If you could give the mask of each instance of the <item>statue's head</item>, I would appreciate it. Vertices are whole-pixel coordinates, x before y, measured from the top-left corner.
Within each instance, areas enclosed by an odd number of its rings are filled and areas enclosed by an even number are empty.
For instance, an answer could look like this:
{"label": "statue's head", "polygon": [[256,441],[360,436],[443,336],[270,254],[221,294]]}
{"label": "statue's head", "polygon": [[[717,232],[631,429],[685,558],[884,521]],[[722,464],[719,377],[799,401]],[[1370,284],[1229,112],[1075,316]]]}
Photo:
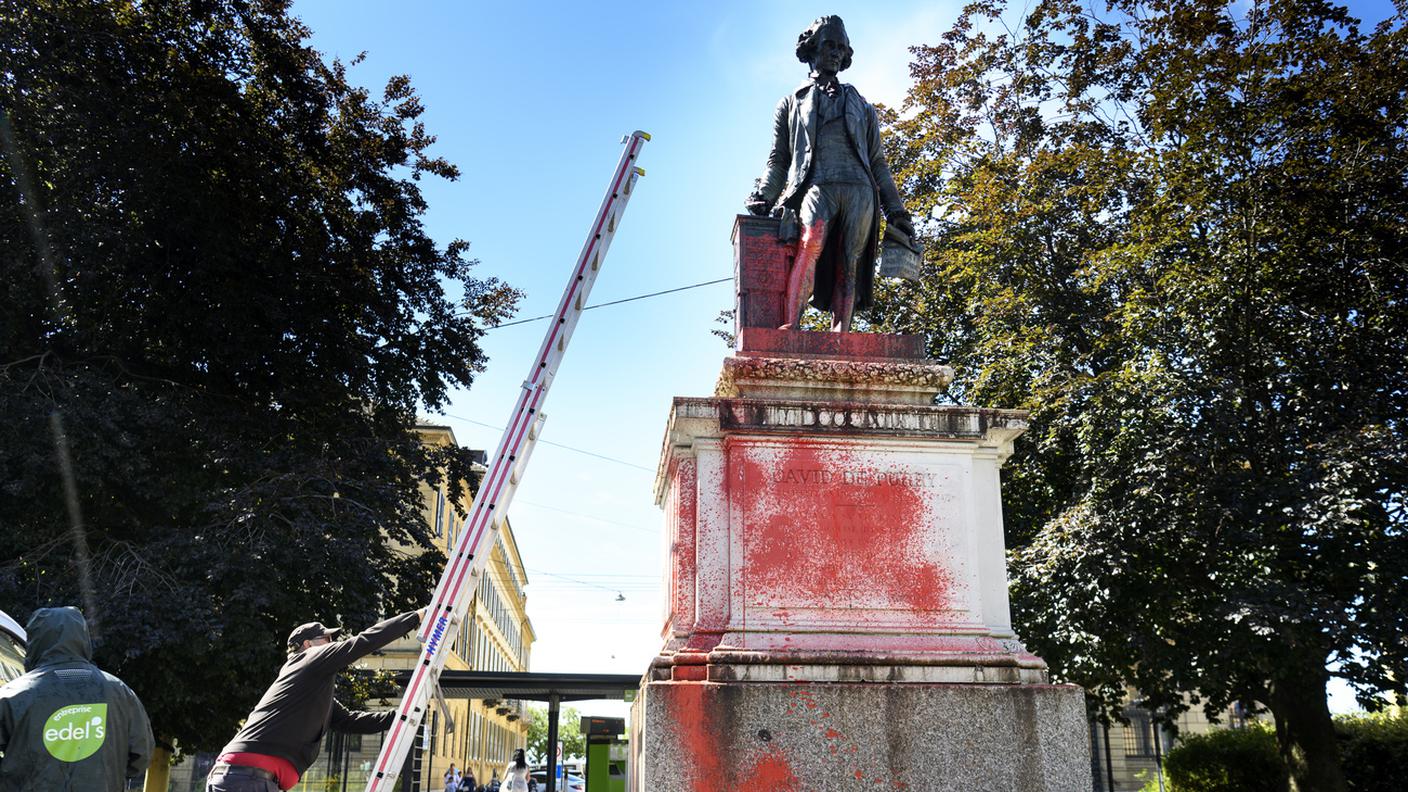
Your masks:
{"label": "statue's head", "polygon": [[839,64],[835,69],[836,73],[851,67],[853,52],[842,20],[839,16],[829,15],[818,19],[805,31],[799,35],[795,54],[801,62],[809,64],[814,70],[818,70],[818,60],[828,56],[824,50],[832,49],[827,42],[833,45],[839,50],[840,58]]}

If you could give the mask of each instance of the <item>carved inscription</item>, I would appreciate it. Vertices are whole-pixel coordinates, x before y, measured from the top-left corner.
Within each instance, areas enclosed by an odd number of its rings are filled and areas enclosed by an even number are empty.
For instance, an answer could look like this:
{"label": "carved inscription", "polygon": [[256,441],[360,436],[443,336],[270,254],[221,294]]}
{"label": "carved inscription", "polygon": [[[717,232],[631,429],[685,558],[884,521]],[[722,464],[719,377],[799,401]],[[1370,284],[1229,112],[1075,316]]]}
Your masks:
{"label": "carved inscription", "polygon": [[919,487],[930,489],[939,489],[940,477],[937,473],[901,470],[884,471],[868,470],[830,470],[822,468],[785,468],[778,471],[773,482],[777,484],[824,486],[898,486],[910,488]]}
{"label": "carved inscription", "polygon": [[863,430],[897,430],[967,436],[982,434],[982,427],[978,414],[956,414],[949,412],[887,410],[883,409],[832,409],[772,404],[767,404],[754,410],[737,423],[749,422],[768,427],[826,428],[830,427]]}

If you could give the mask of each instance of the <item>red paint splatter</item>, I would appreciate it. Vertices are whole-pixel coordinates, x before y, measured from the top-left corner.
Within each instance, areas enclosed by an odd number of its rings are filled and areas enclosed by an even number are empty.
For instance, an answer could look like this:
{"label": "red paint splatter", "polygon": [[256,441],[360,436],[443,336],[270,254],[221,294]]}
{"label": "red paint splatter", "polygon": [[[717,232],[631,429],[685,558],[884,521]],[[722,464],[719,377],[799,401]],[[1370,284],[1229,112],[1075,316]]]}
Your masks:
{"label": "red paint splatter", "polygon": [[671,678],[676,681],[703,681],[707,679],[707,667],[703,665],[674,665],[671,670],[672,671]]}
{"label": "red paint splatter", "polygon": [[[790,704],[788,712],[806,719],[807,724],[816,729],[827,742],[827,749],[830,755],[840,760],[842,755],[854,756],[859,753],[857,744],[849,740],[844,733],[826,724],[823,720],[831,717],[831,712],[821,708],[809,690],[801,689],[788,692],[792,700],[803,702],[804,710],[798,710]],[[875,785],[899,790],[910,789],[909,784],[897,779],[889,778],[882,774],[873,774],[869,776]],[[839,761],[841,772],[850,774],[858,781],[866,778],[865,770],[856,764],[854,759]],[[814,715],[806,710],[816,710],[818,714]]]}
{"label": "red paint splatter", "polygon": [[723,636],[716,632],[695,632],[690,635],[686,645],[686,650],[692,652],[709,652],[719,644]]}
{"label": "red paint splatter", "polygon": [[736,444],[730,448],[731,484],[740,487],[737,503],[744,509],[745,597],[767,607],[876,608],[888,610],[936,610],[946,607],[952,587],[949,574],[926,546],[926,532],[932,530],[933,483],[924,477],[942,475],[876,461],[847,448],[798,438],[782,449],[771,445]]}
{"label": "red paint splatter", "polygon": [[666,508],[666,515],[670,521],[672,562],[670,566],[671,622],[667,629],[684,632],[694,627],[697,568],[697,487],[696,466],[693,459],[680,461],[674,472],[674,481]]}
{"label": "red paint splatter", "polygon": [[778,241],[775,233],[759,233],[757,229],[742,223],[737,241],[740,303],[738,318],[740,328],[775,328],[784,322],[784,293],[790,261],[794,252],[794,245]]}
{"label": "red paint splatter", "polygon": [[761,757],[744,779],[748,789],[771,792],[800,792],[799,782],[786,758],[774,747]]}

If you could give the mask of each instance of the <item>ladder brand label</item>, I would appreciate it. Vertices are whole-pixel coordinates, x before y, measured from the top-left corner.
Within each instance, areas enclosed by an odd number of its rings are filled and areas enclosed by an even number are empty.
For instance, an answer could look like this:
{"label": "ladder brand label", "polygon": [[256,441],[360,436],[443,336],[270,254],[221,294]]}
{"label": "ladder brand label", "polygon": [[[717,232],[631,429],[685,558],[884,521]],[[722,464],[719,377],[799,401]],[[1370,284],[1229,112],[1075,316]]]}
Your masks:
{"label": "ladder brand label", "polygon": [[435,627],[426,646],[426,652],[427,656],[433,656],[438,649],[440,641],[443,636],[448,620],[448,616],[442,615],[437,619]]}
{"label": "ladder brand label", "polygon": [[98,751],[104,741],[107,728],[106,718],[107,703],[67,705],[52,714],[44,724],[43,742],[47,751],[58,761],[75,762],[88,758]]}

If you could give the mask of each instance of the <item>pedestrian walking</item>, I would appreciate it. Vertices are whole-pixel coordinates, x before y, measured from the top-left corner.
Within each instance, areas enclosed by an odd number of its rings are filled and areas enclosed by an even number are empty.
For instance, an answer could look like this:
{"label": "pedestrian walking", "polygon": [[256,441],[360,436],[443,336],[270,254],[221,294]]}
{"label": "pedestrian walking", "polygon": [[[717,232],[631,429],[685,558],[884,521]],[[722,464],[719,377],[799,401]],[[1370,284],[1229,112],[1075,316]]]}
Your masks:
{"label": "pedestrian walking", "polygon": [[530,776],[529,768],[526,762],[524,750],[520,748],[515,751],[512,759],[506,768],[501,792],[529,792],[528,784]]}

